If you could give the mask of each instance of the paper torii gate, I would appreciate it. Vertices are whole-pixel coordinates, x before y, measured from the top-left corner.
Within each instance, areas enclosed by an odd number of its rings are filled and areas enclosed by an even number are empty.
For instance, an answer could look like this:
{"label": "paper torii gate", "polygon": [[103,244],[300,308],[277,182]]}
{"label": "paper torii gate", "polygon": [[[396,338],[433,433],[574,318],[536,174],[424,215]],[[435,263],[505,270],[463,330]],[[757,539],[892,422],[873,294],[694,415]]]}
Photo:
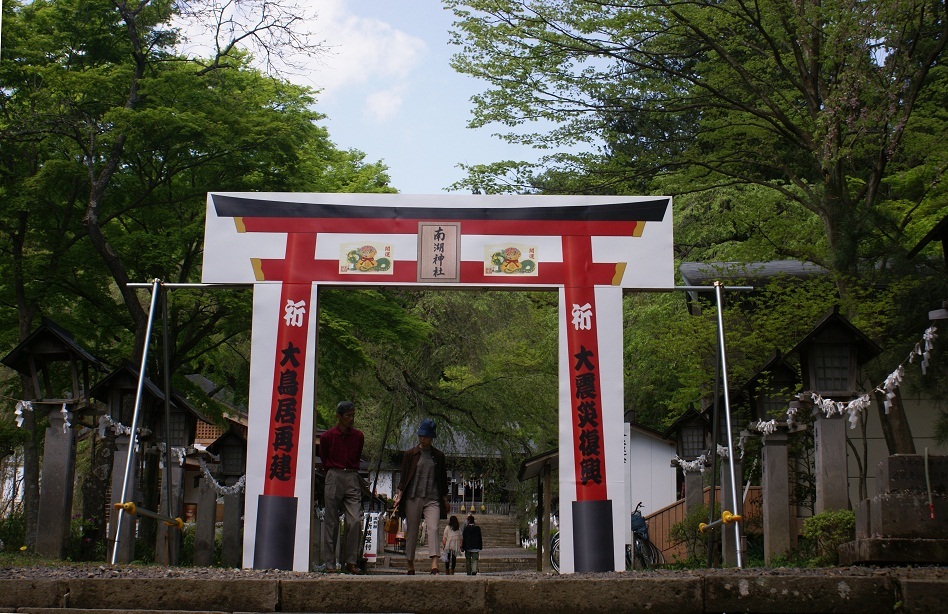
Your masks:
{"label": "paper torii gate", "polygon": [[594,572],[624,569],[624,536],[629,517],[624,498],[622,306],[622,289],[670,289],[674,287],[671,197],[520,196],[274,193],[212,193],[208,194],[203,277],[205,283],[254,284],[244,546],[244,567],[309,571],[310,516],[312,508],[315,339],[318,285],[409,286],[436,288],[557,288],[559,292],[559,423],[561,572]]}

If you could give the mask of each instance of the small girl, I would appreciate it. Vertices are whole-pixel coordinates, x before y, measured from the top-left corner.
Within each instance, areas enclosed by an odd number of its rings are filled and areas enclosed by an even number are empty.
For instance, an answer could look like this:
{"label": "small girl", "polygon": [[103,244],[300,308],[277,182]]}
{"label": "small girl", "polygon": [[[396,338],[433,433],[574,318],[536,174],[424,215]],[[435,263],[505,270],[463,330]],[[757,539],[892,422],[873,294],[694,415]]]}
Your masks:
{"label": "small girl", "polygon": [[447,525],[444,530],[441,544],[444,553],[442,557],[445,563],[446,574],[453,575],[456,567],[457,556],[461,546],[462,534],[457,516],[451,516]]}

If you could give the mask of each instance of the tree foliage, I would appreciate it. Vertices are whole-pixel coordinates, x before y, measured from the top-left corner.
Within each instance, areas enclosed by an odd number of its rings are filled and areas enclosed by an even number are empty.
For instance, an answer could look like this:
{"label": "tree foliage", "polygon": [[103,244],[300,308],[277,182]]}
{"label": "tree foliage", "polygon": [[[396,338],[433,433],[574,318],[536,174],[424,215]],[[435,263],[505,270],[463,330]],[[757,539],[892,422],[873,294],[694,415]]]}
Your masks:
{"label": "tree foliage", "polygon": [[[787,350],[833,303],[887,351],[867,369],[870,382],[880,382],[902,359],[927,325],[927,311],[939,305],[948,288],[938,249],[909,262],[905,254],[948,212],[944,149],[935,144],[948,135],[944,49],[948,32],[944,2],[763,1],[649,0],[636,3],[575,0],[447,0],[456,17],[452,41],[460,48],[453,60],[455,69],[484,81],[485,90],[473,98],[472,127],[501,126],[501,138],[551,152],[537,164],[503,160],[468,168],[468,177],[456,185],[474,191],[591,194],[661,193],[675,196],[676,258],[682,261],[754,263],[788,258],[825,266],[835,287],[819,282],[775,284],[749,298],[727,297],[725,318],[732,383],[754,372],[776,349]],[[647,423],[661,427],[713,390],[715,355],[713,310],[693,322],[676,296],[634,296],[626,298],[626,407]],[[943,386],[945,377],[933,377],[925,385]]]}
{"label": "tree foliage", "polygon": [[[474,97],[474,128],[494,123],[511,128],[503,138],[549,149],[584,143],[600,145],[600,155],[550,157],[551,173],[524,175],[530,189],[561,188],[569,169],[556,169],[564,161],[585,170],[584,191],[655,191],[678,194],[734,185],[756,185],[813,214],[820,222],[826,252],[800,254],[846,276],[872,270],[880,248],[897,243],[913,220],[925,187],[919,186],[912,204],[903,203],[901,211],[885,206],[894,180],[927,157],[907,135],[907,130],[944,138],[944,113],[925,102],[944,98],[938,70],[948,34],[944,3],[936,0],[909,3],[877,0],[869,6],[855,1],[813,2],[727,0],[723,2],[648,0],[640,3],[548,0],[448,0],[457,18],[453,41],[462,48],[453,60],[457,70],[485,80],[489,89]],[[507,164],[470,176],[470,186],[499,170],[514,185],[518,167]],[[934,153],[919,185],[944,173],[944,159]],[[555,127],[534,133],[523,127],[539,119]]]}
{"label": "tree foliage", "polygon": [[374,452],[391,413],[393,430],[386,444],[389,449],[412,444],[415,426],[422,417],[433,417],[439,425],[439,441],[485,457],[499,456],[507,471],[515,470],[524,455],[555,446],[557,415],[557,303],[553,293],[427,291],[409,290],[359,291],[321,290],[322,305],[333,305],[331,322],[320,316],[320,335],[328,325],[345,332],[342,343],[320,341],[318,394],[323,426],[335,424],[331,409],[339,399],[357,397],[360,424],[366,427],[367,449]]}
{"label": "tree foliage", "polygon": [[[0,267],[7,282],[0,287],[1,342],[9,348],[26,337],[41,316],[49,316],[74,333],[79,342],[113,366],[131,357],[136,363],[144,350],[150,296],[128,284],[156,279],[172,282],[199,282],[206,193],[210,191],[388,191],[388,179],[382,164],[365,164],[362,152],[338,150],[320,126],[313,92],[253,67],[260,58],[269,67],[293,54],[319,51],[298,28],[299,12],[284,1],[251,0],[234,12],[217,2],[38,0],[4,3],[0,103],[0,251]],[[245,292],[175,293],[169,316],[170,369],[181,376],[198,371],[241,392],[246,390],[249,294]],[[206,57],[181,52],[181,25],[211,19],[217,36]],[[34,514],[38,461],[28,447],[26,475],[27,506]],[[31,399],[35,393],[12,384],[8,396]],[[43,426],[28,423],[29,440],[40,441]]]}

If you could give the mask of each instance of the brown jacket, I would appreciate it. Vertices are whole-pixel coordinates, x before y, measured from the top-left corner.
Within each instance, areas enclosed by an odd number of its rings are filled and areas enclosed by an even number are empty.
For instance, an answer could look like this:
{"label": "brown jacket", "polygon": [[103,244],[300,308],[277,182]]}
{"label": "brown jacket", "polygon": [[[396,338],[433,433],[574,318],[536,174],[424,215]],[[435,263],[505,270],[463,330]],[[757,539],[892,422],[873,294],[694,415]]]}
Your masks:
{"label": "brown jacket", "polygon": [[[405,451],[403,456],[400,479],[398,487],[398,491],[404,494],[415,473],[421,454],[421,450],[420,446],[417,446]],[[443,501],[448,495],[448,485],[446,465],[446,459],[444,453],[433,447],[431,449],[433,458],[435,463],[435,483],[439,496],[439,500]]]}

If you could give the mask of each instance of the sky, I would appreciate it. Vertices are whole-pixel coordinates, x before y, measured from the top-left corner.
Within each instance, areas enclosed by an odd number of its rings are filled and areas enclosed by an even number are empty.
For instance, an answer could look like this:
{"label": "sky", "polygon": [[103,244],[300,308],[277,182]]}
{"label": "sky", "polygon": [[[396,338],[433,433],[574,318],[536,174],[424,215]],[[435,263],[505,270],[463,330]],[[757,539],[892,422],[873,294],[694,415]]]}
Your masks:
{"label": "sky", "polygon": [[311,65],[308,74],[290,77],[295,81],[320,89],[315,109],[328,117],[321,123],[328,128],[331,140],[341,149],[359,149],[365,153],[367,162],[381,161],[388,166],[392,187],[405,194],[432,194],[446,192],[448,186],[466,175],[457,165],[488,163],[508,159],[535,161],[540,155],[529,147],[510,145],[491,134],[499,128],[470,129],[465,126],[471,117],[469,97],[486,89],[486,83],[456,73],[448,64],[457,47],[448,44],[448,32],[454,17],[438,0],[322,0],[316,4],[317,17],[309,25],[317,38],[325,40],[330,50],[318,64]]}

